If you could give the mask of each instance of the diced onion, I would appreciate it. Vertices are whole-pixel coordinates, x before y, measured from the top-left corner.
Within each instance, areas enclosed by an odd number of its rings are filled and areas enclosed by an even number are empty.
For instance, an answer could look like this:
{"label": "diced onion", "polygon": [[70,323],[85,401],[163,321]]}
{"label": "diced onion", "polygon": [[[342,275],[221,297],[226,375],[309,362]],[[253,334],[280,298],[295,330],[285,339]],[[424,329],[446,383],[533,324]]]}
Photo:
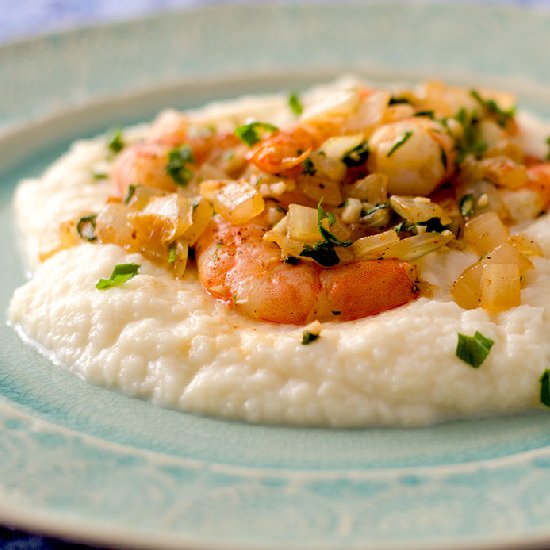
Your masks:
{"label": "diced onion", "polygon": [[192,246],[193,246],[209,224],[214,212],[214,210],[211,204],[207,199],[201,198],[198,202],[194,203],[192,215],[192,224],[181,237]]}
{"label": "diced onion", "polygon": [[519,268],[518,264],[487,264],[483,266],[481,281],[481,305],[484,309],[491,310],[502,310],[511,308],[520,305],[520,292],[521,290]]}
{"label": "diced onion", "polygon": [[509,243],[503,243],[492,250],[483,258],[466,269],[453,284],[451,288],[451,293],[456,303],[466,309],[473,309],[480,306],[481,300],[481,280],[484,266],[491,264],[517,264],[520,277],[526,272],[533,268],[533,264],[524,255],[519,252]]}
{"label": "diced onion", "polygon": [[333,137],[330,138],[323,143],[320,149],[325,153],[327,157],[331,159],[340,160],[350,151],[361,144],[364,140],[364,133],[358,133],[356,134]]}
{"label": "diced onion", "polygon": [[391,246],[399,241],[398,234],[393,230],[389,230],[382,233],[361,238],[357,240],[352,244],[351,248],[355,256],[359,260],[369,260],[381,258],[387,253]]}
{"label": "diced onion", "polygon": [[480,254],[484,254],[490,250],[503,243],[508,241],[509,235],[509,231],[495,212],[488,212],[466,222],[464,229],[464,239],[474,245]]}
{"label": "diced onion", "polygon": [[440,233],[432,232],[428,232],[412,236],[401,240],[389,246],[387,251],[380,256],[384,258],[395,258],[407,261],[412,261],[437,250],[444,246],[454,238],[452,232],[447,230]]}
{"label": "diced onion", "polygon": [[359,221],[363,208],[362,202],[358,199],[350,198],[346,200],[344,208],[341,215],[341,218],[344,223],[349,224],[355,223]]}
{"label": "diced onion", "polygon": [[157,224],[162,227],[162,233],[161,240],[164,242],[169,242],[176,239],[185,233],[193,222],[193,203],[191,199],[183,197],[174,193],[165,196],[152,198],[149,202],[138,216],[146,215],[152,220],[153,225]]}
{"label": "diced onion", "polygon": [[96,220],[96,235],[99,242],[109,244],[114,244],[125,247],[131,243],[132,239],[132,229],[128,222],[128,210],[123,204],[117,203],[109,203],[98,214]]}
{"label": "diced onion", "polygon": [[255,186],[248,182],[243,180],[208,180],[200,183],[200,190],[202,195],[211,200],[216,211],[225,219],[231,223],[241,225],[246,223],[263,212],[264,208],[264,200]]}
{"label": "diced onion", "polygon": [[539,245],[534,241],[528,238],[523,235],[512,235],[509,240],[510,244],[519,252],[525,256],[537,256],[542,257],[543,253]]}
{"label": "diced onion", "polygon": [[381,173],[372,173],[366,177],[348,186],[346,192],[346,196],[350,198],[356,198],[370,203],[375,205],[383,203],[387,201],[387,185],[388,179],[386,175]]}
{"label": "diced onion", "polygon": [[319,231],[318,224],[318,213],[316,209],[295,204],[290,204],[287,219],[287,236],[292,239],[300,241],[305,243],[309,243],[322,240],[322,237]]}
{"label": "diced onion", "polygon": [[414,197],[408,196],[392,195],[390,198],[390,203],[392,207],[399,215],[412,224],[421,222],[425,222],[433,218],[439,218],[444,226],[451,223],[451,219],[445,211],[437,204],[432,202],[428,199],[423,197]]}
{"label": "diced onion", "polygon": [[333,180],[324,179],[316,176],[301,176],[298,181],[299,189],[308,197],[312,199],[316,202],[323,201],[324,204],[335,206],[340,204],[342,201],[342,197],[339,183]]}
{"label": "diced onion", "polygon": [[177,241],[172,245],[175,246],[175,260],[171,265],[172,271],[175,277],[180,278],[184,275],[188,260],[188,246],[187,242],[181,241]]}

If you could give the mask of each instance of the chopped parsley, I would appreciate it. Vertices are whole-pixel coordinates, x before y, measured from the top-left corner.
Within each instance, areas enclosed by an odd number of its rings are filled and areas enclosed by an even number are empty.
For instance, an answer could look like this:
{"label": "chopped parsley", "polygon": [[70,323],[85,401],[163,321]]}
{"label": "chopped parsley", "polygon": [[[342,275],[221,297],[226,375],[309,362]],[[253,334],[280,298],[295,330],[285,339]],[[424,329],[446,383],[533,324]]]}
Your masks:
{"label": "chopped parsley", "polygon": [[473,336],[468,336],[458,333],[458,341],[456,349],[456,356],[463,361],[474,368],[478,368],[486,359],[494,343],[494,341],[486,337],[477,330]]}
{"label": "chopped parsley", "polygon": [[302,168],[302,174],[314,176],[317,172],[317,170],[314,165],[313,161],[312,161],[309,157],[304,160]]}
{"label": "chopped parsley", "polygon": [[444,148],[442,147],[440,147],[440,159],[443,166],[446,171],[448,164],[448,160],[446,152]]}
{"label": "chopped parsley", "polygon": [[505,110],[500,107],[494,99],[484,99],[475,88],[470,90],[470,94],[490,115],[494,116],[498,125],[504,128],[510,120],[512,120],[515,115],[515,107]]}
{"label": "chopped parsley", "polygon": [[328,220],[329,227],[333,225],[336,219],[333,213],[329,213],[325,212],[321,205],[322,201],[318,202],[318,227],[321,234],[326,242],[334,245],[344,247],[348,247],[352,245],[352,241],[341,241],[332,233],[323,226],[323,220],[326,219]]}
{"label": "chopped parsley", "polygon": [[234,132],[239,139],[249,146],[253,146],[261,140],[263,131],[264,132],[272,133],[278,131],[278,127],[266,122],[255,121],[250,123],[237,127]]}
{"label": "chopped parsley", "polygon": [[410,102],[407,98],[391,96],[388,102],[388,106],[399,104],[409,104]]}
{"label": "chopped parsley", "polygon": [[320,265],[324,267],[328,267],[336,265],[341,261],[334,249],[334,244],[324,241],[311,245],[306,244],[300,253],[300,257],[307,257],[311,258]]}
{"label": "chopped parsley", "polygon": [[123,200],[124,204],[129,204],[130,201],[134,195],[138,185],[134,184],[130,184],[128,187],[125,198]]}
{"label": "chopped parsley", "polygon": [[112,154],[118,154],[125,146],[125,142],[123,136],[122,129],[118,128],[113,131],[110,139],[107,144],[107,147]]}
{"label": "chopped parsley", "polygon": [[302,345],[308,345],[313,342],[319,339],[319,334],[314,333],[308,330],[304,330],[303,332],[302,339]]}
{"label": "chopped parsley", "polygon": [[92,171],[92,178],[96,181],[106,180],[108,178],[108,174],[105,172],[94,171],[93,173]]}
{"label": "chopped parsley", "polygon": [[97,214],[92,215],[84,216],[79,219],[76,226],[76,230],[81,238],[90,242],[97,241],[96,228],[96,222]]}
{"label": "chopped parsley", "polygon": [[168,161],[166,167],[166,173],[173,179],[176,184],[184,186],[190,181],[193,175],[193,171],[188,166],[188,164],[194,164],[195,160],[191,148],[186,144],[168,151]]}
{"label": "chopped parsley", "polygon": [[390,157],[402,146],[410,139],[413,134],[413,130],[406,131],[402,138],[397,141],[391,148],[388,152],[386,156]]}
{"label": "chopped parsley", "polygon": [[423,111],[418,111],[414,113],[413,117],[424,117],[432,119],[432,120],[435,119],[435,114],[433,110],[421,110]]}
{"label": "chopped parsley", "polygon": [[546,369],[543,373],[540,378],[540,402],[550,408],[550,369]]}
{"label": "chopped parsley", "polygon": [[480,124],[480,120],[477,112],[468,113],[465,108],[461,108],[454,117],[457,121],[461,123],[464,128],[464,132],[462,138],[457,141],[457,148],[458,154],[456,158],[456,164],[460,165],[468,155],[472,154],[476,158],[480,158],[487,148],[487,144],[481,139]]}
{"label": "chopped parsley", "polygon": [[288,264],[291,265],[295,265],[299,263],[300,261],[300,259],[294,256],[286,256],[283,260],[283,262]]}
{"label": "chopped parsley", "polygon": [[127,264],[119,264],[115,265],[114,269],[109,279],[100,279],[96,285],[97,290],[104,290],[121,285],[132,278],[137,275],[141,265],[133,263]]}
{"label": "chopped parsley", "polygon": [[423,226],[426,228],[426,232],[434,232],[441,233],[449,229],[449,226],[442,224],[441,219],[437,217],[434,217],[424,222],[419,222],[415,225],[419,226]]}
{"label": "chopped parsley", "polygon": [[369,153],[368,144],[365,140],[354,147],[350,150],[346,152],[342,158],[343,163],[348,167],[354,167],[362,165],[367,161]]}
{"label": "chopped parsley", "polygon": [[303,112],[303,105],[299,96],[297,92],[295,90],[289,94],[288,100],[288,104],[291,110],[296,116],[300,116]]}
{"label": "chopped parsley", "polygon": [[550,135],[549,135],[546,140],[546,144],[548,147],[548,151],[546,156],[546,160],[549,161],[550,161]]}
{"label": "chopped parsley", "polygon": [[319,264],[325,267],[329,267],[338,264],[340,260],[335,250],[335,246],[347,247],[351,246],[352,242],[339,240],[333,233],[324,227],[323,220],[327,219],[329,227],[333,225],[336,220],[334,214],[325,212],[321,205],[322,201],[318,202],[318,225],[319,231],[324,240],[311,245],[306,244],[300,254],[300,257],[309,257]]}
{"label": "chopped parsley", "polygon": [[460,198],[459,205],[460,211],[462,216],[466,218],[471,216],[475,210],[475,198],[473,194],[466,194]]}
{"label": "chopped parsley", "polygon": [[176,244],[177,243],[173,242],[169,245],[168,257],[167,261],[169,265],[173,265],[176,261],[177,257],[177,249]]}

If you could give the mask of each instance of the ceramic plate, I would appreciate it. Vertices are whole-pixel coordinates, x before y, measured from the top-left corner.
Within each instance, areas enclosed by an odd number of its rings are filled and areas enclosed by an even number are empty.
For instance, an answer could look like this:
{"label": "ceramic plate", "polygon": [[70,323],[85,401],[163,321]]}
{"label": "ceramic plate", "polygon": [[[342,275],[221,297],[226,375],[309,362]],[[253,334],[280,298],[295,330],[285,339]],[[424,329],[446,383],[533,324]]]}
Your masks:
{"label": "ceramic plate", "polygon": [[[0,521],[62,536],[114,545],[199,548],[473,548],[550,545],[550,414],[542,413],[446,424],[425,429],[326,430],[244,425],[170,411],[87,384],[54,365],[23,342],[3,323],[0,329]],[[526,107],[550,119],[549,13],[445,4],[380,2],[367,4],[234,6],[188,11],[156,18],[48,36],[0,48],[0,118],[5,132],[0,137],[1,310],[6,311],[12,290],[24,280],[24,269],[16,244],[10,198],[17,179],[40,173],[74,138],[101,132],[113,125],[147,119],[163,106],[191,107],[216,98],[234,97],[242,93],[294,89],[352,70],[375,80],[418,80],[427,76],[512,88]]]}

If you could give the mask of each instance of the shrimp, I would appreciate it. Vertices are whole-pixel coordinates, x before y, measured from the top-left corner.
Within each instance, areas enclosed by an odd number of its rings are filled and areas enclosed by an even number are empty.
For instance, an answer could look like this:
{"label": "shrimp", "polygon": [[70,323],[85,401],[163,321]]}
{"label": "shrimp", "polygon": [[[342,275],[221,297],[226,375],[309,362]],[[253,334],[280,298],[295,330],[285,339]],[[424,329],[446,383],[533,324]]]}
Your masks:
{"label": "shrimp", "polygon": [[[236,136],[231,133],[218,133],[206,131],[202,133],[196,129],[195,133],[179,134],[174,133],[161,136],[154,140],[138,143],[125,148],[119,155],[114,162],[111,174],[121,196],[125,195],[129,185],[142,185],[159,189],[164,191],[173,192],[178,189],[177,181],[169,174],[168,167],[170,151],[186,145],[192,153],[189,162],[189,169],[194,170],[207,162],[223,171],[238,172],[244,164],[244,155],[233,154],[233,171],[228,161],[223,158],[223,153],[230,149],[237,153],[241,144]],[[242,162],[238,162],[238,156],[242,156]]]}
{"label": "shrimp", "polygon": [[197,243],[195,251],[199,279],[208,293],[234,307],[241,313],[256,319],[278,323],[301,325],[316,319],[322,321],[336,320],[345,321],[366,317],[406,304],[417,297],[414,269],[405,262],[393,260],[358,261],[330,268],[323,268],[311,262],[301,261],[294,266],[281,261],[281,252],[277,245],[262,239],[268,225],[259,217],[244,226],[232,225],[218,216],[214,218]]}
{"label": "shrimp", "polygon": [[298,126],[283,132],[279,132],[261,141],[252,148],[247,159],[263,171],[273,174],[282,174],[290,177],[294,177],[301,173],[300,165],[304,162],[310,153],[335,131],[333,125],[327,124],[310,124]]}
{"label": "shrimp", "polygon": [[369,141],[369,152],[368,167],[370,172],[379,172],[385,174],[388,178],[388,192],[392,194],[415,195],[427,196],[449,177],[453,167],[454,147],[454,139],[444,132],[440,123],[420,117],[382,125],[374,132]]}

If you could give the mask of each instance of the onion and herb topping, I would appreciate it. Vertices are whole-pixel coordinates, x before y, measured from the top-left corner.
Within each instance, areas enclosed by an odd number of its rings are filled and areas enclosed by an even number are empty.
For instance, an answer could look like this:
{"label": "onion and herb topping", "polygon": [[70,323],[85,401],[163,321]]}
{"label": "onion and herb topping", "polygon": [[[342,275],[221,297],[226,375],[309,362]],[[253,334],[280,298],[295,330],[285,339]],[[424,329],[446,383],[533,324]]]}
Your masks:
{"label": "onion and herb topping", "polygon": [[59,244],[41,255],[42,259],[83,241],[119,245],[165,267],[176,277],[183,276],[193,251],[214,215],[236,225],[255,224],[259,219],[267,228],[263,239],[280,249],[282,262],[292,265],[301,262],[313,262],[324,268],[371,260],[398,260],[412,263],[429,254],[453,249],[474,252],[478,257],[456,280],[448,290],[457,304],[466,309],[481,307],[494,314],[519,305],[526,272],[533,268],[530,257],[542,254],[537,244],[509,230],[512,225],[535,219],[550,205],[550,165],[543,159],[528,158],[515,141],[516,128],[514,99],[507,95],[452,87],[439,82],[429,82],[420,87],[391,95],[388,91],[363,88],[350,89],[318,101],[304,101],[296,91],[288,94],[285,102],[297,119],[288,127],[279,127],[271,121],[247,121],[236,116],[231,126],[195,124],[177,113],[158,122],[148,142],[128,141],[119,129],[113,132],[105,144],[109,153],[101,167],[101,177],[118,185],[120,198],[111,197],[103,208],[92,214],[87,212],[60,225]]}

